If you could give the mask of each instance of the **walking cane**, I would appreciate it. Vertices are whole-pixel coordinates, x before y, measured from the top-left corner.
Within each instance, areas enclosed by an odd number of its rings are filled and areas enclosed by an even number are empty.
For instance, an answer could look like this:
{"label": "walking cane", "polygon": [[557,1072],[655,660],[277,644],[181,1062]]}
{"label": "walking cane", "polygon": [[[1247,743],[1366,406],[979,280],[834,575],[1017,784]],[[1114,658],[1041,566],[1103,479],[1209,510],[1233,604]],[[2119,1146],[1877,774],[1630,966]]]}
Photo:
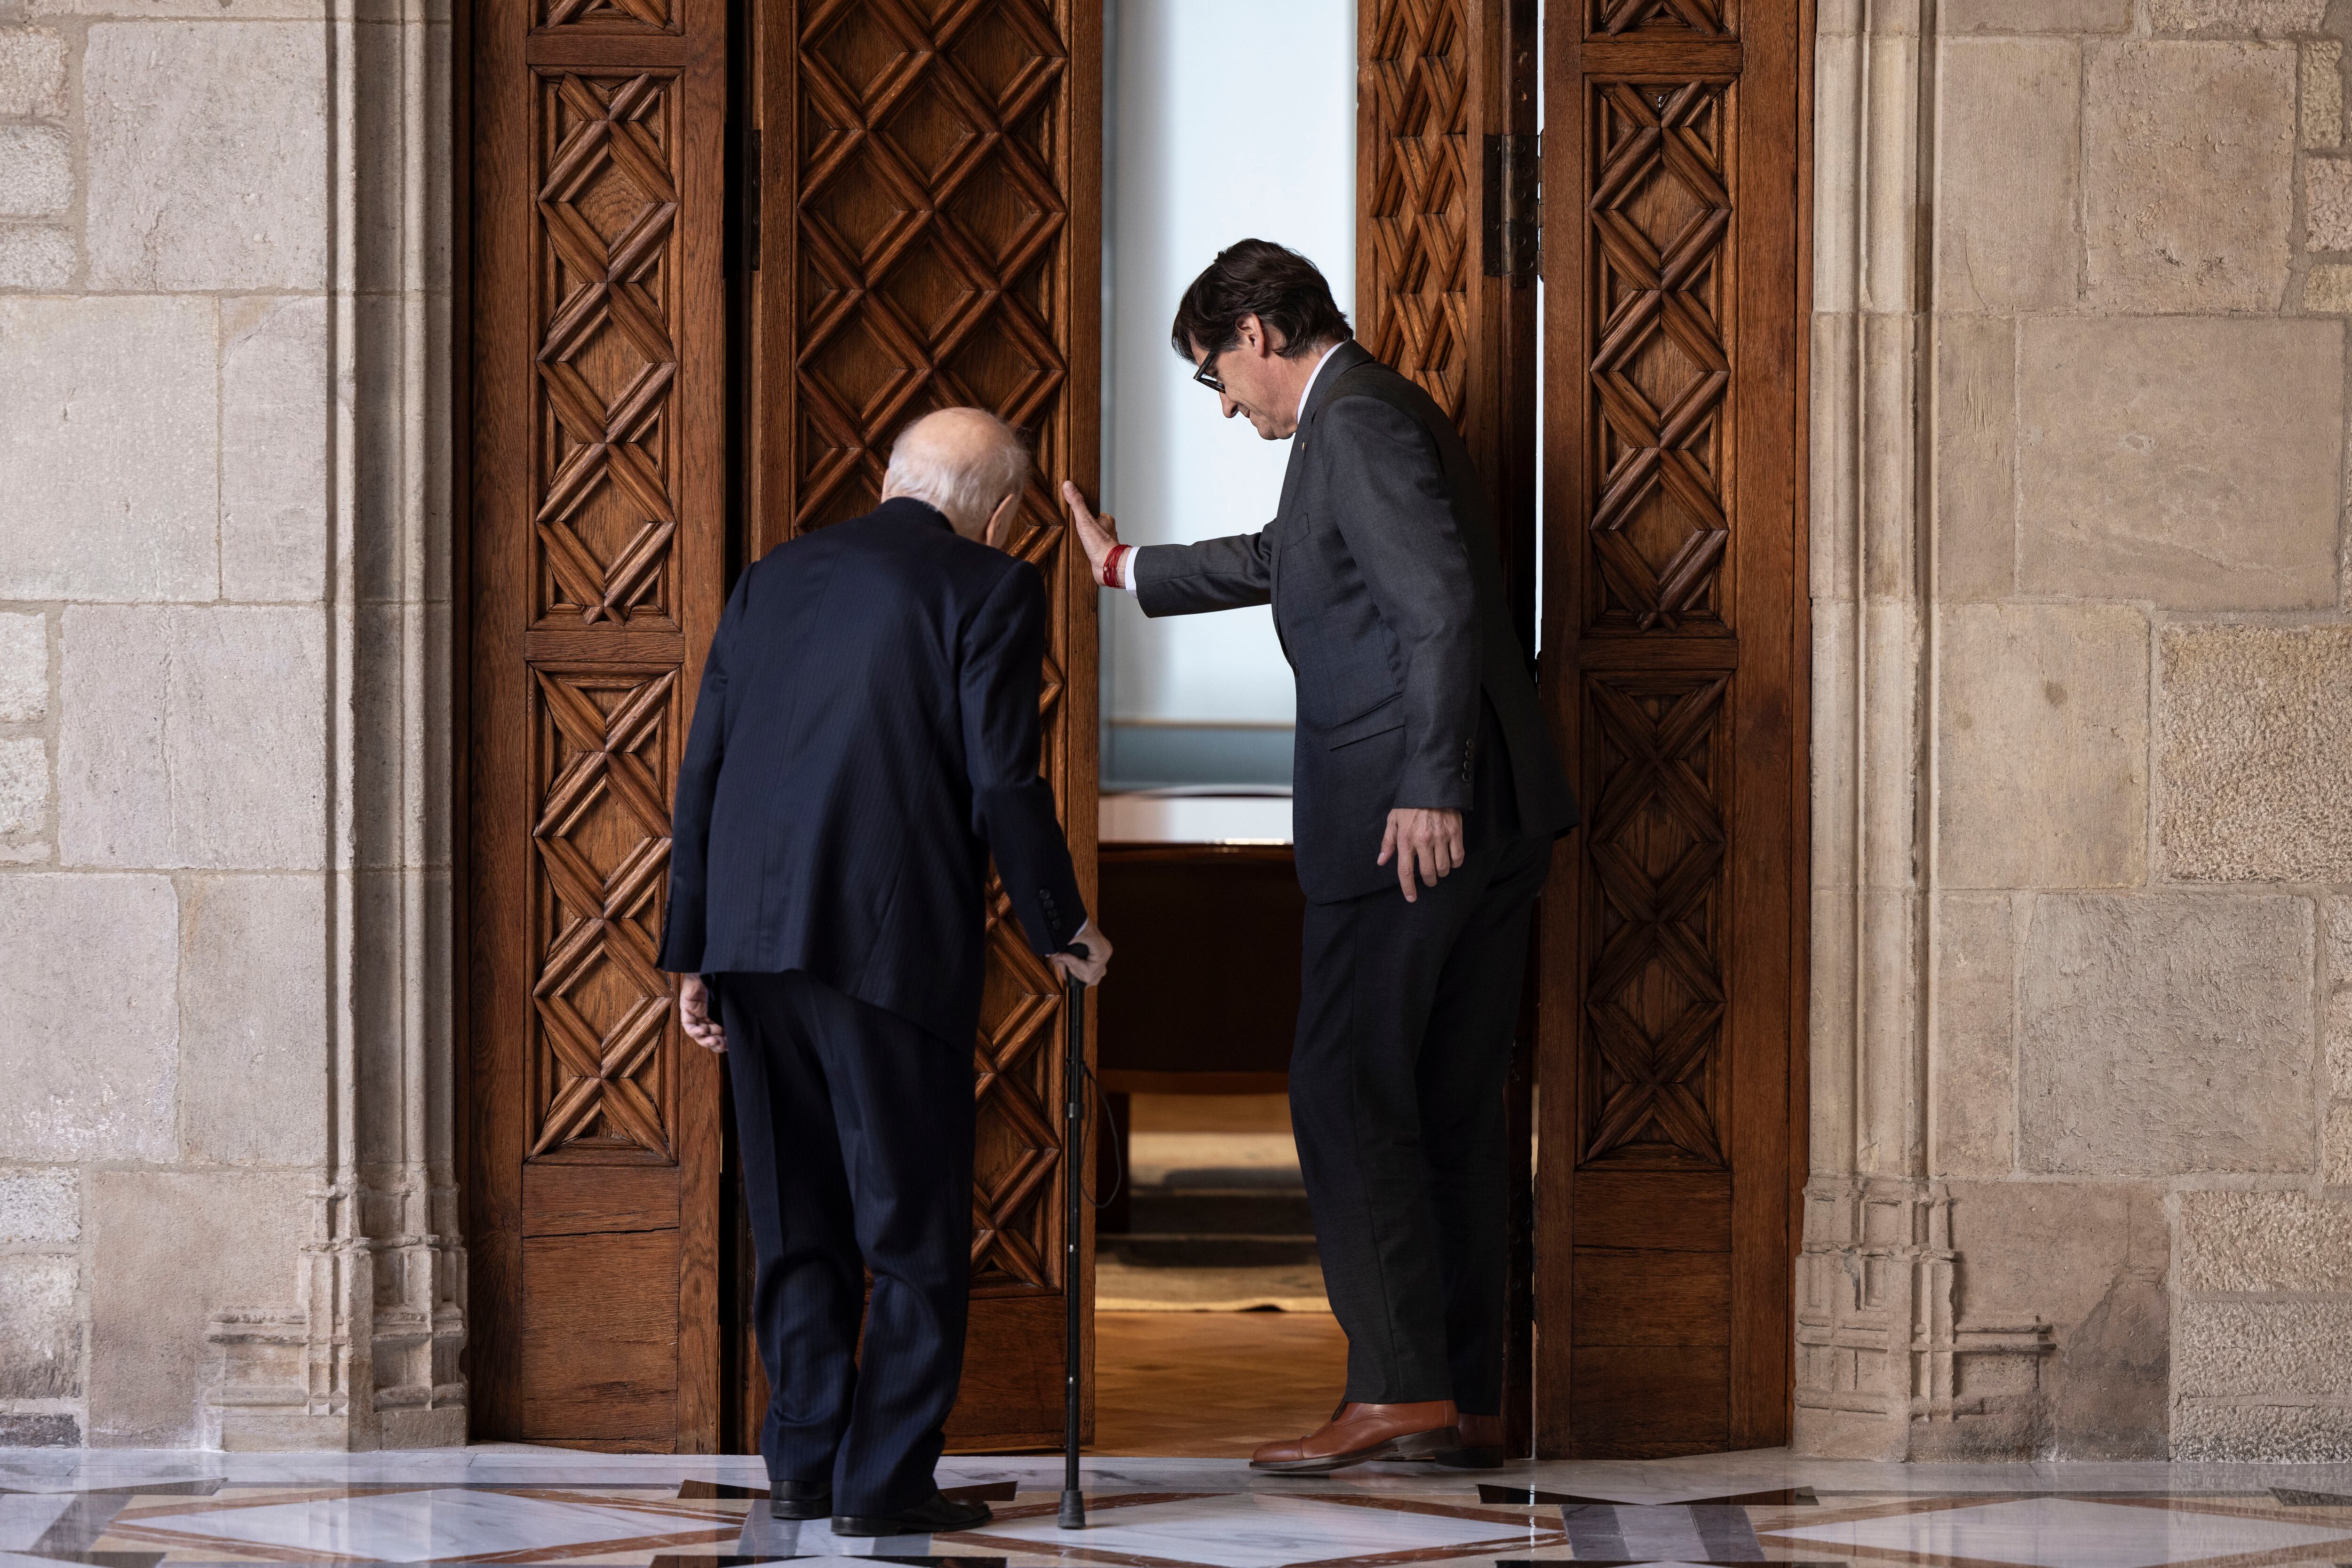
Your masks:
{"label": "walking cane", "polygon": [[1085,1092],[1084,1027],[1085,985],[1074,977],[1066,980],[1065,1145],[1066,1152],[1065,1291],[1066,1308],[1065,1474],[1057,1522],[1062,1529],[1085,1529],[1087,1524],[1079,1467],[1082,1393],[1080,1359],[1082,1333],[1079,1246],[1082,1231]]}

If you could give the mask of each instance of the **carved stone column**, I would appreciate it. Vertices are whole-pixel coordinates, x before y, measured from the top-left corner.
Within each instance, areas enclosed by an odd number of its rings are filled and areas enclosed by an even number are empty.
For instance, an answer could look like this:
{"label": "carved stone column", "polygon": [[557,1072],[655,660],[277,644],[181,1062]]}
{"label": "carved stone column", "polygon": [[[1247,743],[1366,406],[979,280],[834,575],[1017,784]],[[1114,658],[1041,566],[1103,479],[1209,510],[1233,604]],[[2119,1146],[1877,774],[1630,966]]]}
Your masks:
{"label": "carved stone column", "polygon": [[331,607],[329,995],[329,1157],[313,1193],[313,1223],[285,1304],[216,1312],[207,1332],[220,1356],[205,1400],[224,1448],[367,1448],[462,1444],[467,1425],[458,1354],[464,1340],[464,1260],[456,1189],[451,980],[451,559],[448,390],[453,214],[448,144],[451,27],[409,0],[387,20],[357,21],[343,0],[327,20],[334,197],[330,326],[335,402],[328,504]]}
{"label": "carved stone column", "polygon": [[1948,1192],[1927,1176],[1930,915],[1934,862],[1930,706],[1936,652],[1930,405],[1936,343],[1929,298],[1934,221],[1935,0],[1823,0],[1817,44],[1812,398],[1813,812],[1811,1170],[1798,1288],[1794,1446],[1804,1453],[1892,1459],[2011,1449],[2032,1426],[2047,1330],[1958,1326]]}

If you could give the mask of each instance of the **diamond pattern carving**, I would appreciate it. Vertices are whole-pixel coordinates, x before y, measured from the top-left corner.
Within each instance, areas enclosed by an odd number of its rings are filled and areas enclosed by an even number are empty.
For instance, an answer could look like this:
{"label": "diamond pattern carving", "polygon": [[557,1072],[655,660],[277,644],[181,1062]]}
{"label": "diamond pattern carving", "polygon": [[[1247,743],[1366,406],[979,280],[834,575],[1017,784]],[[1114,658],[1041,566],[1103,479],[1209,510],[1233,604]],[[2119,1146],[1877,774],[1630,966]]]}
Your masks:
{"label": "diamond pattern carving", "polygon": [[1462,418],[1470,342],[1474,219],[1468,126],[1468,52],[1463,0],[1364,0],[1378,5],[1370,53],[1371,123],[1378,128],[1369,199],[1360,204],[1361,220],[1370,225],[1370,275],[1359,279],[1364,343],[1376,357],[1420,382],[1452,419]]}
{"label": "diamond pattern carving", "polygon": [[1677,673],[1635,674],[1591,672],[1584,689],[1591,812],[1587,824],[1586,1016],[1581,1161],[1721,1166],[1725,1157],[1714,1107],[1722,1103],[1724,974],[1722,962],[1727,786],[1726,676]]}
{"label": "diamond pattern carving", "polygon": [[[677,194],[671,166],[677,131],[671,83],[653,73],[606,78],[562,73],[542,78],[541,121],[551,147],[538,196],[542,330],[537,354],[540,481],[535,521],[542,550],[541,618],[666,629],[674,624],[671,549],[678,520],[672,492],[677,444],[668,413],[678,364],[672,323]],[[632,16],[664,11],[661,0],[629,0]]]}
{"label": "diamond pattern carving", "polygon": [[[1063,533],[1053,492],[1066,473],[1070,348],[1067,49],[1059,19],[1065,0],[816,0],[803,8],[798,39],[799,124],[792,322],[794,382],[792,533],[859,516],[878,500],[891,440],[908,421],[937,406],[987,407],[1035,438],[1038,463],[1007,546],[1036,566],[1059,601]],[[987,975],[975,1055],[977,1100],[972,1278],[976,1295],[1018,1295],[1061,1289],[1060,984],[1030,951],[992,875],[987,896]],[[1044,774],[1066,800],[1070,779],[1063,612],[1056,604],[1041,696]]]}
{"label": "diamond pattern carving", "polygon": [[586,31],[641,32],[646,30],[675,31],[668,0],[545,0],[541,25],[545,28]]}
{"label": "diamond pattern carving", "polygon": [[541,1156],[561,1148],[613,1148],[671,1158],[668,1064],[658,1050],[667,1030],[672,988],[655,965],[669,845],[670,737],[677,673],[581,674],[535,670],[533,701],[541,803],[531,832],[537,855],[536,1047],[530,1054],[529,1156]]}
{"label": "diamond pattern carving", "polygon": [[[798,434],[794,532],[863,513],[878,497],[890,439],[908,421],[938,405],[985,406],[1026,430],[1053,413],[1067,376],[1064,313],[1051,281],[1068,214],[1054,167],[1066,107],[1059,89],[1068,63],[1059,30],[1033,0],[984,0],[952,5],[918,5],[907,0],[862,0],[812,5],[800,37],[805,138],[799,189]],[[1059,533],[1049,492],[1040,484],[1024,499],[1024,528]]]}
{"label": "diamond pattern carving", "polygon": [[1588,527],[1593,561],[1586,615],[1591,627],[1667,631],[1723,618],[1717,581],[1728,544],[1725,465],[1730,363],[1720,313],[1725,301],[1722,259],[1732,213],[1723,161],[1723,89],[1717,84],[1610,84],[1600,93],[1600,153],[1588,209],[1598,329],[1591,364],[1593,471],[1600,477]]}
{"label": "diamond pattern carving", "polygon": [[1599,0],[1594,29],[1612,36],[1639,30],[1685,30],[1710,37],[1727,32],[1719,0]]}

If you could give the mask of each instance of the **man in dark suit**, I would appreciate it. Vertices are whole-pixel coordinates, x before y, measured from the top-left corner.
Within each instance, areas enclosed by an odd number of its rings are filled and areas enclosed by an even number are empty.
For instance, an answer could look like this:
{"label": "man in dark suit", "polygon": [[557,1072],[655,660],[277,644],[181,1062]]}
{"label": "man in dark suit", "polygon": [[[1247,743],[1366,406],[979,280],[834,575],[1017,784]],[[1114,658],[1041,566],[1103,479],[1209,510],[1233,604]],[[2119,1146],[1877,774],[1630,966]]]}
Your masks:
{"label": "man in dark suit", "polygon": [[[772,1396],[761,1439],[779,1518],[831,1518],[835,1535],[872,1536],[965,1528],[991,1518],[987,1504],[943,1498],[932,1478],[961,1375],[967,1313],[974,1128],[973,1048],[982,982],[983,883],[991,852],[1030,946],[1065,975],[1098,983],[1111,949],[1088,920],[1040,763],[1039,699],[1048,601],[1038,571],[997,549],[1030,467],[1011,429],[980,410],[950,409],[919,420],[898,438],[877,511],[782,544],[743,573],[714,635],[677,783],[662,967],[681,974],[681,1021],[692,1039],[728,1058],[756,1260],[754,1317]],[[862,1362],[856,1357],[866,1270],[872,1270]]]}
{"label": "man in dark suit", "polygon": [[1290,1075],[1294,1124],[1331,1304],[1350,1342],[1346,1399],[1331,1424],[1303,1438],[1258,1449],[1256,1469],[1309,1474],[1379,1458],[1433,1458],[1464,1467],[1501,1462],[1507,1187],[1504,1095],[1532,912],[1555,839],[1574,826],[1578,811],[1538,710],[1528,652],[1512,630],[1481,482],[1454,428],[1425,393],[1358,346],[1319,270],[1283,246],[1250,239],[1223,251],[1182,298],[1171,340],[1200,380],[1267,440],[1295,438],[1276,518],[1259,532],[1183,546],[1128,547],[1092,516],[1073,486],[1064,496],[1099,581],[1136,591],[1147,615],[1182,614],[1269,603],[1297,685],[1294,831],[1297,873],[1307,898],[1303,996]]}

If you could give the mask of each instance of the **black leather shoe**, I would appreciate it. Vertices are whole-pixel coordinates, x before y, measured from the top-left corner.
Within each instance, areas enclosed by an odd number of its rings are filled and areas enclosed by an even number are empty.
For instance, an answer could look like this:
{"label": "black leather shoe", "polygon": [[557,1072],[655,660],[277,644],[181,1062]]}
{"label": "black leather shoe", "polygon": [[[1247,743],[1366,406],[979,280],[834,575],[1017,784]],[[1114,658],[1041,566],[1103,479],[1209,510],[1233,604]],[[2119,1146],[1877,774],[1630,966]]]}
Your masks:
{"label": "black leather shoe", "polygon": [[992,1511],[985,1502],[956,1500],[936,1491],[929,1500],[887,1515],[835,1515],[830,1521],[834,1535],[845,1537],[876,1537],[929,1533],[968,1529],[992,1520]]}
{"label": "black leather shoe", "polygon": [[770,1511],[772,1517],[784,1520],[803,1521],[824,1518],[831,1513],[832,1488],[828,1481],[772,1481]]}

